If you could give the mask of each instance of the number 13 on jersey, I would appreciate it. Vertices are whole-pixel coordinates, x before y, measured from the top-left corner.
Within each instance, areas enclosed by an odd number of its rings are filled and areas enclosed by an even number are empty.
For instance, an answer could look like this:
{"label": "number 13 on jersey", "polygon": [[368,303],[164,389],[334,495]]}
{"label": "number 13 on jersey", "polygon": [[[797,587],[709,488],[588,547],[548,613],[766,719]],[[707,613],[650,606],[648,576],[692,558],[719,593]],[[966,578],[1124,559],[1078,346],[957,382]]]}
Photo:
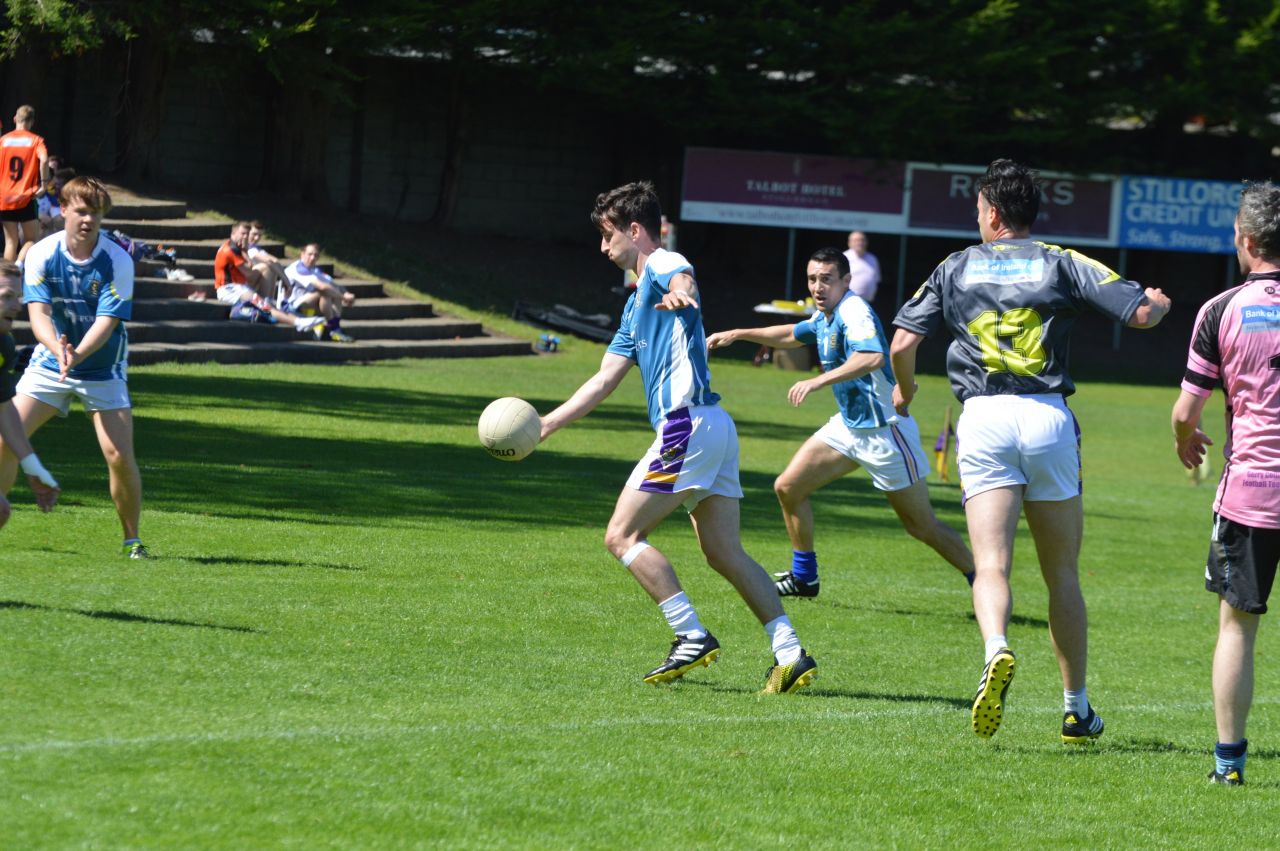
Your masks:
{"label": "number 13 on jersey", "polygon": [[[967,329],[978,341],[984,363],[988,373],[1010,373],[1016,375],[1032,376],[1040,374],[1046,366],[1046,354],[1042,343],[1043,323],[1038,313],[1030,308],[1015,308],[1001,314],[994,310],[984,311],[968,323]],[[1001,339],[1008,340],[1007,348],[1001,345]]]}

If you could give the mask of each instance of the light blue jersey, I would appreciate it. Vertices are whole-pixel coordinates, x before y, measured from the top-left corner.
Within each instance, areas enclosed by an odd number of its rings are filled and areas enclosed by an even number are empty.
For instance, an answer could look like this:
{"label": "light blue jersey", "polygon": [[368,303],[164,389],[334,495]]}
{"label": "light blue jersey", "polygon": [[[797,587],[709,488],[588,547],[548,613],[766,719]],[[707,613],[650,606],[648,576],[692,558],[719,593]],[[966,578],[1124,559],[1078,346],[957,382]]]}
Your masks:
{"label": "light blue jersey", "polygon": [[655,427],[672,412],[686,407],[716,404],[720,397],[711,391],[705,337],[699,308],[688,307],[675,311],[653,309],[668,291],[671,278],[682,271],[692,276],[693,268],[682,255],[659,248],[648,257],[634,293],[624,308],[619,328],[608,348],[609,352],[631,359],[638,364],[646,394],[650,421]]}
{"label": "light blue jersey", "polygon": [[[42,303],[51,305],[52,321],[58,335],[65,335],[70,343],[78,345],[99,315],[121,319],[104,345],[69,371],[69,378],[95,381],[126,377],[127,359],[127,334],[123,322],[131,318],[134,286],[133,260],[118,244],[101,234],[90,260],[78,262],[67,253],[64,230],[45,238],[32,247],[25,259],[23,299],[25,303]],[[31,364],[58,374],[60,367],[57,356],[40,343],[33,354]]]}
{"label": "light blue jersey", "polygon": [[794,327],[794,338],[805,343],[816,343],[823,371],[828,372],[841,366],[854,354],[860,352],[879,353],[885,356],[884,366],[862,377],[834,384],[832,388],[846,426],[852,429],[876,428],[898,422],[899,418],[892,404],[892,391],[896,382],[888,358],[889,348],[880,322],[866,301],[850,292],[838,304],[829,319],[820,311]]}

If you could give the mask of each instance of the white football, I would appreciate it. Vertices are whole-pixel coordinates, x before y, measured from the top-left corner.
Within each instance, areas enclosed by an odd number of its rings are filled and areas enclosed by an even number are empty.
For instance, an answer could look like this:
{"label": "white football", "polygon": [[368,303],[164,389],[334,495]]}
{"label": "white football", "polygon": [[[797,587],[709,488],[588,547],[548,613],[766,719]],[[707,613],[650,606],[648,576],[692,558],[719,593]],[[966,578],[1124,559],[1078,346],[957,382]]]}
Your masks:
{"label": "white football", "polygon": [[486,408],[479,419],[478,432],[481,443],[492,457],[505,461],[521,461],[533,452],[539,442],[541,431],[541,420],[534,407],[524,400],[514,397],[503,397],[492,402]]}

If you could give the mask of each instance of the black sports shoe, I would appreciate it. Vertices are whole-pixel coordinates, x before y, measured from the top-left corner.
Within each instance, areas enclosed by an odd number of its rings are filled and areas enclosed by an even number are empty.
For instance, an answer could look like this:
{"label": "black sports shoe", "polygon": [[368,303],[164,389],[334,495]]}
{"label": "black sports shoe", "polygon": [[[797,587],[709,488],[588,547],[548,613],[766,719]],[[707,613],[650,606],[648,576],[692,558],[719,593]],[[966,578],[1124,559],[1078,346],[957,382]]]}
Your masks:
{"label": "black sports shoe", "polygon": [[811,598],[818,596],[819,590],[819,579],[810,583],[797,579],[791,571],[781,573],[774,573],[775,586],[780,597],[795,596]]}
{"label": "black sports shoe", "polygon": [[816,661],[801,648],[801,656],[795,661],[787,665],[778,664],[775,657],[775,665],[770,667],[766,674],[766,683],[762,693],[767,694],[791,693],[809,684],[816,676]]}
{"label": "black sports shoe", "polygon": [[1061,736],[1063,743],[1080,743],[1096,739],[1103,733],[1105,724],[1101,718],[1090,705],[1088,716],[1080,720],[1075,712],[1066,712],[1063,719]]}
{"label": "black sports shoe", "polygon": [[1242,771],[1233,768],[1228,770],[1225,774],[1214,770],[1209,773],[1208,779],[1211,784],[1233,786],[1240,786],[1244,785],[1244,781]]}
{"label": "black sports shoe", "polygon": [[1015,655],[1007,647],[999,650],[984,668],[977,693],[971,709],[971,722],[975,733],[982,738],[989,738],[996,733],[1001,723],[1005,696],[1014,674],[1016,663]]}
{"label": "black sports shoe", "polygon": [[720,644],[709,632],[703,637],[694,639],[678,635],[672,643],[671,649],[664,663],[647,674],[643,679],[646,683],[655,684],[672,682],[697,666],[707,666],[718,658],[720,651]]}

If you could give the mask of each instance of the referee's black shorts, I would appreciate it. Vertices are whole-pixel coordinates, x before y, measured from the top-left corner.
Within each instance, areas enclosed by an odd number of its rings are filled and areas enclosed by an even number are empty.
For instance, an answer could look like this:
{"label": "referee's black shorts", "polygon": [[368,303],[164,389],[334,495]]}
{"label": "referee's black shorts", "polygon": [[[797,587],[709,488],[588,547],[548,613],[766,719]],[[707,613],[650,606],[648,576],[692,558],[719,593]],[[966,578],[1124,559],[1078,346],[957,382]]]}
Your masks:
{"label": "referee's black shorts", "polygon": [[1206,590],[1219,594],[1235,609],[1254,614],[1264,614],[1267,610],[1267,601],[1273,586],[1280,558],[1280,529],[1250,527],[1215,514],[1212,538],[1206,567],[1205,580]]}

